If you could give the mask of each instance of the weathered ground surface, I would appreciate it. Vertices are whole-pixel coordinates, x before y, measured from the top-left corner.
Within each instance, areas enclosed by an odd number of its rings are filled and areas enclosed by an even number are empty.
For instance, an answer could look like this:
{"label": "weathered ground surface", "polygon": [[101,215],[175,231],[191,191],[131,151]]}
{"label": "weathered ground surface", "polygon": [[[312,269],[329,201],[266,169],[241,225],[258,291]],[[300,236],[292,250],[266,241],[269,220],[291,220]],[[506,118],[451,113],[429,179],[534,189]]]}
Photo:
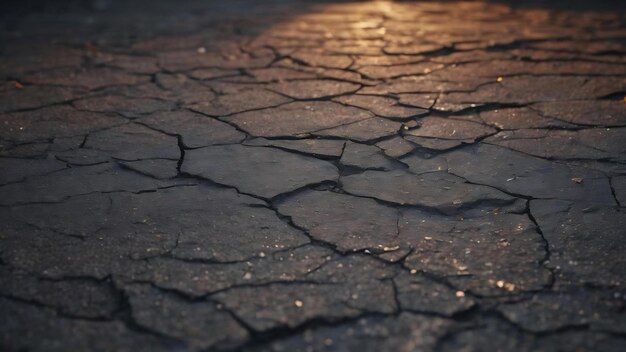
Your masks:
{"label": "weathered ground surface", "polygon": [[626,216],[626,20],[623,12],[581,11],[510,7],[501,3],[425,3],[179,2],[92,2],[54,3],[2,14],[0,117],[0,347],[4,351],[211,351],[215,350],[276,351],[624,351],[626,347]]}

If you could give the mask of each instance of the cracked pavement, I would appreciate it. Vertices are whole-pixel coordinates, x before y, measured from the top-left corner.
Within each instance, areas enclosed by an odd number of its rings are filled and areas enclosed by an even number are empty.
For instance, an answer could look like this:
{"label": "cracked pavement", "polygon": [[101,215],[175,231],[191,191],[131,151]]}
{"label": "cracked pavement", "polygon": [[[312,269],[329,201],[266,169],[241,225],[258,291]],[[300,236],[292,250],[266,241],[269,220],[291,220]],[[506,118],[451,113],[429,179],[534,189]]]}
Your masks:
{"label": "cracked pavement", "polygon": [[0,238],[0,350],[9,351],[620,351],[626,350],[626,215],[626,11],[564,5],[514,6],[505,1],[480,2],[144,1],[25,2],[0,16]]}

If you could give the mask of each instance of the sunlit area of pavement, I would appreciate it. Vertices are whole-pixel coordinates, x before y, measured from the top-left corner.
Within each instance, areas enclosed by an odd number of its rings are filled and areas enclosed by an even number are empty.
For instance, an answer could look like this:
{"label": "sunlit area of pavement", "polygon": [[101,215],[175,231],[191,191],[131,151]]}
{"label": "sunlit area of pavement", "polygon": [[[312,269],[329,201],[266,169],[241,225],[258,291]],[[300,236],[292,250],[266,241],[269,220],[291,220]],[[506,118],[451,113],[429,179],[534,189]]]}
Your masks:
{"label": "sunlit area of pavement", "polygon": [[0,351],[626,351],[626,215],[626,4],[618,1],[168,1],[9,1],[0,5]]}

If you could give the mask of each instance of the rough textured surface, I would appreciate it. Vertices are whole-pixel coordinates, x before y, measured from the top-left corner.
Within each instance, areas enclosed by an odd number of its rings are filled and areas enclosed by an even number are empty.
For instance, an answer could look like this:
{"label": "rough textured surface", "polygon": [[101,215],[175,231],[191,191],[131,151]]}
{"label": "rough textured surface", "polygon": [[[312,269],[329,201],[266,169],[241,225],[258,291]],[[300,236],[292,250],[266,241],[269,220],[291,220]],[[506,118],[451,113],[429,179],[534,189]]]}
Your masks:
{"label": "rough textured surface", "polygon": [[626,13],[623,1],[500,0],[452,1],[153,1],[6,1],[0,4],[0,214],[0,351],[440,351],[626,351],[626,214]]}
{"label": "rough textured surface", "polygon": [[374,198],[402,205],[414,205],[422,207],[434,208],[439,211],[450,213],[455,213],[460,208],[468,208],[480,203],[485,203],[495,206],[505,205],[513,200],[511,196],[490,187],[479,185],[468,184],[461,178],[453,176],[445,172],[436,172],[419,175],[414,175],[409,172],[401,170],[391,171],[392,172],[367,171],[357,175],[353,175],[340,179],[345,191],[352,194]]}
{"label": "rough textured surface", "polygon": [[298,102],[283,105],[279,107],[241,113],[230,116],[226,120],[233,123],[253,136],[272,137],[306,134],[320,130],[328,129],[348,123],[360,121],[372,116],[371,113],[356,108],[343,106],[336,103],[324,101]]}
{"label": "rough textured surface", "polygon": [[182,170],[187,173],[211,180],[217,183],[236,187],[238,191],[266,198],[270,198],[313,184],[329,181],[334,181],[337,177],[337,170],[335,166],[328,162],[291,153],[273,148],[259,147],[250,147],[238,145],[228,145],[203,148],[189,151],[186,156],[187,160],[183,165]]}
{"label": "rough textured surface", "polygon": [[240,142],[244,139],[245,134],[238,131],[233,127],[217,120],[187,111],[177,111],[173,112],[164,112],[156,113],[140,120],[140,122],[156,130],[172,135],[180,136],[182,144],[188,148],[197,148],[211,145],[236,143]]}

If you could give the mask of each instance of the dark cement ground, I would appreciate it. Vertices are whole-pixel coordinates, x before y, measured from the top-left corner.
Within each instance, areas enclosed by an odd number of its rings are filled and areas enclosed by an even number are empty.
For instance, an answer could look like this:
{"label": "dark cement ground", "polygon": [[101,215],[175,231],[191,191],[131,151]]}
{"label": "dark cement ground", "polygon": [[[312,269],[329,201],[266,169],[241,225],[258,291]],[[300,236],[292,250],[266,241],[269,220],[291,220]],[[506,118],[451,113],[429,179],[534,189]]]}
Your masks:
{"label": "dark cement ground", "polygon": [[626,271],[626,101],[626,12],[615,10],[622,2],[376,2],[220,1],[101,1],[4,2],[0,31],[0,238],[0,351],[545,351],[626,351],[625,275]]}

